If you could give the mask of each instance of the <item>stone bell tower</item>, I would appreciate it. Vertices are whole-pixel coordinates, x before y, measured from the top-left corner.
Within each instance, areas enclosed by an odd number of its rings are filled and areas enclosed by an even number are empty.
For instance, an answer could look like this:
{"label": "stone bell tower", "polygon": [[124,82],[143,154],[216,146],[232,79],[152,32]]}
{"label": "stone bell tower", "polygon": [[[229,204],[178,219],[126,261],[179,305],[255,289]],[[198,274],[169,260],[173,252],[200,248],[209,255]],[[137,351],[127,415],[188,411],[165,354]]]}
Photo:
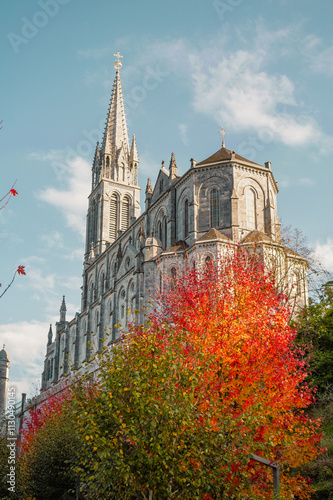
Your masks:
{"label": "stone bell tower", "polygon": [[6,408],[7,386],[8,382],[9,366],[9,358],[8,354],[5,349],[5,345],[3,345],[3,349],[0,352],[0,420],[2,415]]}
{"label": "stone bell tower", "polygon": [[140,202],[140,188],[138,184],[138,175],[139,157],[134,134],[130,145],[128,134],[120,74],[121,64],[119,52],[115,55],[118,59],[114,64],[116,71],[110,103],[108,111],[103,139],[101,145],[97,142],[92,168],[92,190],[89,196],[89,205],[87,217],[86,248],[85,259],[90,261],[101,254],[106,248],[118,238],[141,213]]}

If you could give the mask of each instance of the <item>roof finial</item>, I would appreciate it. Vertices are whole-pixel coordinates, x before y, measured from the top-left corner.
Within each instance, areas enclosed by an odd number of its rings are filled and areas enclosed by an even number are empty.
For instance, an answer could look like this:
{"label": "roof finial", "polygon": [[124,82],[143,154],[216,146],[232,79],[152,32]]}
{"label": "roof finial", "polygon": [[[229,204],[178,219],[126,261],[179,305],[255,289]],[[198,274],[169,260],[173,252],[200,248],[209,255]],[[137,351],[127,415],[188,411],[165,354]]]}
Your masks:
{"label": "roof finial", "polygon": [[117,61],[115,61],[114,66],[118,72],[121,67],[122,67],[122,62],[121,64],[120,58],[124,58],[122,57],[124,56],[120,55],[119,51],[115,54],[114,55],[117,59]]}
{"label": "roof finial", "polygon": [[227,135],[228,135],[224,130],[222,126],[222,129],[219,131],[218,131],[222,136],[222,148],[225,148],[225,143],[224,136]]}

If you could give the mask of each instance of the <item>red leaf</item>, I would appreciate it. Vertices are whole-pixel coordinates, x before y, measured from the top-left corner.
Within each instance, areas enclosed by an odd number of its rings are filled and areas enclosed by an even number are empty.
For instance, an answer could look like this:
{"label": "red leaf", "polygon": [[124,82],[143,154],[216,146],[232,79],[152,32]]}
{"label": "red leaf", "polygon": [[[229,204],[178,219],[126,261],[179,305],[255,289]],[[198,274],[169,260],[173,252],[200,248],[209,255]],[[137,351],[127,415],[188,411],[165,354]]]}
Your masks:
{"label": "red leaf", "polygon": [[16,196],[18,193],[13,187],[10,191],[13,196]]}
{"label": "red leaf", "polygon": [[19,265],[17,269],[17,273],[21,275],[26,275],[25,268],[25,266]]}

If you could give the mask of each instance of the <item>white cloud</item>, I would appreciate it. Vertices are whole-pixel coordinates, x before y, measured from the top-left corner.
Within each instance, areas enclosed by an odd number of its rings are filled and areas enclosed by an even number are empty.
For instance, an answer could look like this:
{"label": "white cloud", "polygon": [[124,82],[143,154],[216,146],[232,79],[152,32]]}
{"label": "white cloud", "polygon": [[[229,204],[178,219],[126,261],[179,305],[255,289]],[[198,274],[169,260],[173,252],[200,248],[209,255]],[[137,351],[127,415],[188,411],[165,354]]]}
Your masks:
{"label": "white cloud", "polygon": [[42,235],[40,236],[40,240],[44,243],[47,248],[64,248],[63,235],[57,231],[55,231],[48,234]]}
{"label": "white cloud", "polygon": [[17,387],[18,389],[17,397],[20,397],[21,392],[31,391],[33,387],[40,384],[40,380],[43,369],[43,361],[45,354],[49,324],[36,321],[29,322],[23,321],[22,322],[0,325],[0,336],[1,344],[4,343],[10,359],[9,383]]}
{"label": "white cloud", "polygon": [[37,194],[38,198],[52,205],[60,210],[66,219],[68,226],[78,232],[84,239],[85,231],[85,219],[87,208],[87,197],[90,191],[91,183],[90,165],[81,157],[77,156],[76,158],[67,161],[68,173],[66,177],[69,188],[63,190],[52,187],[47,188]]}
{"label": "white cloud", "polygon": [[299,186],[308,187],[312,187],[315,183],[314,179],[308,178],[304,178],[296,179],[284,178],[286,179],[279,180],[279,187],[287,188],[292,187]]}
{"label": "white cloud", "polygon": [[180,137],[184,145],[188,145],[189,143],[188,137],[187,133],[188,127],[187,125],[182,123],[183,124],[179,124],[178,127],[180,133]]}
{"label": "white cloud", "polygon": [[310,186],[309,187],[314,185],[315,183],[316,182],[312,179],[310,178],[302,178],[300,179],[299,180],[299,184],[306,186]]}
{"label": "white cloud", "polygon": [[194,99],[193,103],[195,110],[215,118],[216,122],[238,130],[262,133],[270,136],[272,140],[277,140],[289,145],[301,145],[320,137],[321,133],[315,120],[300,111],[302,103],[297,103],[294,86],[291,80],[285,75],[270,75],[262,68],[264,59],[260,52],[256,53],[244,51],[240,51],[224,56],[216,65],[209,68],[203,67],[201,58],[192,55],[194,86]]}
{"label": "white cloud", "polygon": [[[333,45],[328,47],[324,49],[321,49],[320,41],[317,41],[317,43],[313,45],[308,53],[308,57],[310,60],[310,64],[311,68],[314,72],[328,76],[333,76]],[[320,47],[317,46],[320,45]]]}
{"label": "white cloud", "polygon": [[333,272],[333,239],[329,237],[325,243],[316,242],[315,247],[315,254],[316,254],[324,269],[328,271]]}
{"label": "white cloud", "polygon": [[63,152],[64,151],[56,149],[58,150],[51,150],[47,152],[40,150],[31,152],[27,155],[27,159],[29,160],[48,161],[62,161],[63,159]]}

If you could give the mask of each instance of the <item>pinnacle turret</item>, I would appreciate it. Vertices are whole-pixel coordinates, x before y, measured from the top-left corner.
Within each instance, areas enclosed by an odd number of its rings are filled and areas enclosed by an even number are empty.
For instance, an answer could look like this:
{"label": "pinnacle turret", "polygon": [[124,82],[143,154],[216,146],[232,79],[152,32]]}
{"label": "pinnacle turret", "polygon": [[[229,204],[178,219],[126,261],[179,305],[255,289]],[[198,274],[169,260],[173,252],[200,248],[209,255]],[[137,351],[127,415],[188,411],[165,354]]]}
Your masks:
{"label": "pinnacle turret", "polygon": [[146,189],[145,192],[146,196],[148,194],[152,194],[153,192],[152,186],[151,183],[150,178],[148,178],[147,183]]}
{"label": "pinnacle turret", "polygon": [[63,296],[63,297],[60,309],[60,322],[65,322],[66,320],[66,314],[67,308],[66,310],[65,296]]}
{"label": "pinnacle turret", "polygon": [[173,179],[177,177],[177,165],[175,159],[174,153],[172,152],[171,158],[169,166],[169,170],[171,179]]}
{"label": "pinnacle turret", "polygon": [[48,334],[48,341],[47,345],[51,345],[52,343],[52,339],[53,335],[52,330],[52,326],[50,323],[50,326]]}
{"label": "pinnacle turret", "polygon": [[133,135],[132,143],[131,148],[130,155],[129,159],[130,163],[135,163],[133,162],[139,163],[139,156],[138,154],[136,142],[135,135]]}

